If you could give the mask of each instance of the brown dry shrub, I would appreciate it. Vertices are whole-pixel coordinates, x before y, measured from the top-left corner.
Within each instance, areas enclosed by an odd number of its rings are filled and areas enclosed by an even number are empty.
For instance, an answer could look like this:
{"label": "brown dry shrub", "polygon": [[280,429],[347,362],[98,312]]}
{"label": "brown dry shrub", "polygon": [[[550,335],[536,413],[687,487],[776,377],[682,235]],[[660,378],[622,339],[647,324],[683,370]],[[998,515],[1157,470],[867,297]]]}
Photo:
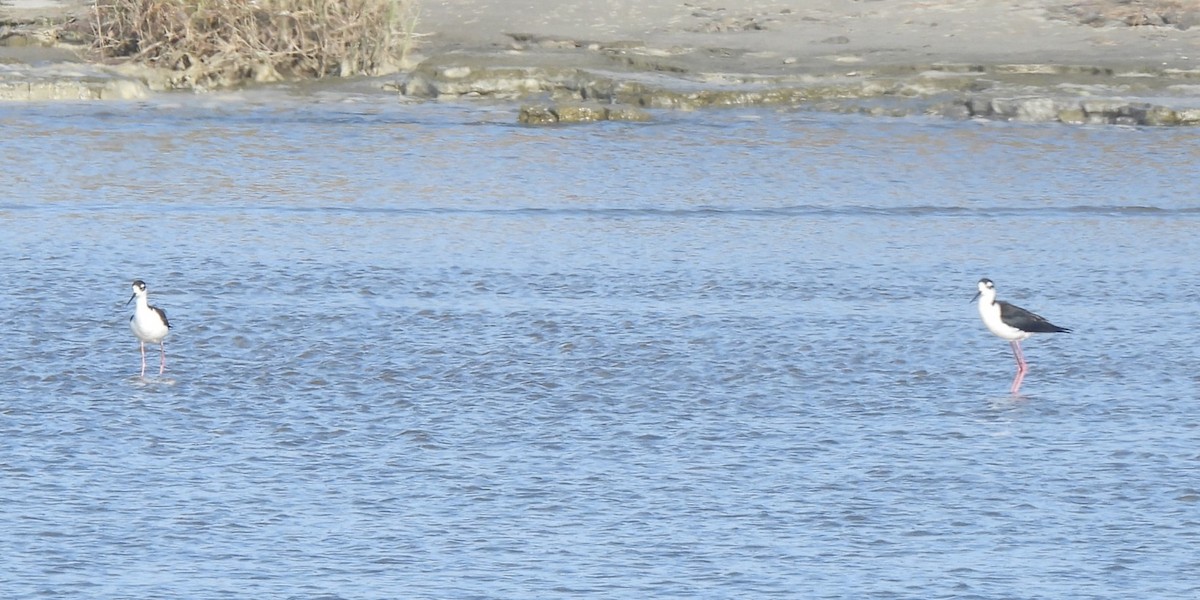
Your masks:
{"label": "brown dry shrub", "polygon": [[93,18],[94,39],[93,50],[105,59],[136,62],[173,71],[172,84],[178,87],[228,87],[248,80],[271,81],[331,76],[378,75],[395,71],[403,63],[412,43],[416,17],[415,0],[96,0]]}

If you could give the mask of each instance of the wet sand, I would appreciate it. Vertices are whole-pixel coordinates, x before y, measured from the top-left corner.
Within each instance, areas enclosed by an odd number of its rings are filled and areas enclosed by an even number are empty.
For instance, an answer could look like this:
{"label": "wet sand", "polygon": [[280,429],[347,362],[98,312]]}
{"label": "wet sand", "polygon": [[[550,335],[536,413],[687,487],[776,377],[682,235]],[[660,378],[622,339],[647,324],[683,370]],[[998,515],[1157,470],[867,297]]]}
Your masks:
{"label": "wet sand", "polygon": [[[419,9],[420,56],[452,50],[505,51],[514,45],[512,34],[529,34],[545,39],[638,43],[649,49],[670,52],[685,48],[728,49],[757,61],[762,65],[886,65],[935,63],[1140,65],[1177,69],[1200,69],[1200,2],[1163,0],[1134,3],[1106,0],[1067,2],[1060,0],[660,0],[607,0],[559,2],[554,0],[420,0]],[[0,8],[0,16],[13,20],[56,19],[71,13],[86,19],[88,2],[81,0],[6,0]]]}
{"label": "wet sand", "polygon": [[[737,2],[706,0],[605,0],[561,3],[550,0],[424,0],[419,24],[425,54],[451,49],[501,49],[513,45],[512,32],[552,38],[604,42],[635,41],[662,52],[683,48],[730,49],[763,68],[839,65],[888,65],[937,63],[1138,65],[1182,69],[1200,68],[1200,27],[1191,27],[1192,12],[1173,17],[1165,8],[1147,10],[1145,21],[1154,22],[1160,14],[1184,23],[1128,26],[1138,18],[1118,2],[1072,3],[1031,0],[887,0],[865,1],[829,0],[741,0]],[[713,68],[722,67],[721,60],[714,60]],[[1200,3],[1192,2],[1194,14]]]}

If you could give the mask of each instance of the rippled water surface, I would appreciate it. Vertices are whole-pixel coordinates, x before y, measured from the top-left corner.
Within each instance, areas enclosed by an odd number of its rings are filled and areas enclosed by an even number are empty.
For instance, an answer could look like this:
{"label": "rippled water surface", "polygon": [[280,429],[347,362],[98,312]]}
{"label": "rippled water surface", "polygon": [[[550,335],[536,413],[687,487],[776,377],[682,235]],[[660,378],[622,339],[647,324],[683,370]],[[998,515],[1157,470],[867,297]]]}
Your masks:
{"label": "rippled water surface", "polygon": [[[1192,598],[1200,594],[1200,424],[1196,290],[1200,288],[1200,145],[1194,131],[875,119],[786,112],[663,113],[655,123],[535,129],[516,126],[512,107],[397,104],[391,97],[277,94],[113,104],[0,105],[0,326],[0,588],[5,598],[863,598]],[[994,279],[1001,295],[1075,331],[1026,341],[1031,371],[1018,398],[1006,393],[1015,368],[1006,343],[986,333],[970,300],[980,276]],[[124,304],[137,277],[171,318],[166,375],[138,377],[140,358]]]}

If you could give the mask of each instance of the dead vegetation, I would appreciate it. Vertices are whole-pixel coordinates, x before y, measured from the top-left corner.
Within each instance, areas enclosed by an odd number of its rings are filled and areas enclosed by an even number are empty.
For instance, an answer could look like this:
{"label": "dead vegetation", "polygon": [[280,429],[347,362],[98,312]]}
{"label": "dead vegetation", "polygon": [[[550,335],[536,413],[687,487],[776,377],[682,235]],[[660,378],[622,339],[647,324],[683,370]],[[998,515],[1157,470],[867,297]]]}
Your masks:
{"label": "dead vegetation", "polygon": [[415,0],[96,0],[92,22],[94,37],[92,49],[102,60],[132,62],[169,70],[171,86],[198,88],[227,87],[250,81],[277,81],[335,76],[380,75],[396,71],[402,64],[410,48],[417,17]]}

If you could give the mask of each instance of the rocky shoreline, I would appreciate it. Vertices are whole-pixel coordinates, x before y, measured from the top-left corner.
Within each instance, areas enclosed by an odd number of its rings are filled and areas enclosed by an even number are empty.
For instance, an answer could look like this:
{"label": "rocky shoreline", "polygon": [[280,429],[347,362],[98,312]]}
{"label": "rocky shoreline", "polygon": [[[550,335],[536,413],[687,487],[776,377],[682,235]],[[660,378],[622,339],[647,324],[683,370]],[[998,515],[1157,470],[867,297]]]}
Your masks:
{"label": "rocky shoreline", "polygon": [[[1014,4],[993,15],[987,3],[915,3],[911,2],[801,3],[811,10],[749,2],[759,8],[742,13],[668,2],[637,17],[605,21],[610,9],[591,7],[592,14],[529,19],[530,32],[506,34],[501,28],[518,23],[488,23],[488,10],[501,11],[514,0],[467,0],[423,8],[425,26],[454,33],[426,35],[412,64],[400,74],[378,79],[378,87],[418,100],[480,99],[521,104],[520,121],[531,124],[649,119],[653,109],[694,110],[733,107],[778,107],[887,116],[934,115],[948,118],[1155,126],[1200,126],[1200,59],[1200,12],[1161,2],[1164,11],[1129,13],[1129,3]],[[0,31],[0,99],[14,101],[140,99],[165,90],[166,77],[148,70],[83,62],[87,26],[80,27],[82,5],[65,3],[77,10],[12,19]],[[473,5],[481,16],[474,25],[456,27]],[[841,14],[849,3],[862,10],[878,6],[877,13]],[[949,40],[973,36],[971,43],[941,48]],[[1026,36],[1005,43],[1006,30]],[[1041,30],[1056,33],[1055,39],[1041,40]],[[917,16],[932,14],[940,20],[921,21]],[[605,34],[589,39],[576,33]],[[925,30],[941,27],[934,38]]]}
{"label": "rocky shoreline", "polygon": [[[528,55],[455,52],[426,59],[402,80],[387,86],[411,97],[424,99],[479,98],[514,101],[542,100],[525,113],[537,113],[590,105],[627,107],[607,118],[645,120],[644,109],[694,110],[735,107],[797,107],[821,111],[889,116],[933,115],[961,119],[972,118],[1077,124],[1165,125],[1200,125],[1200,71],[1037,64],[942,64],[882,66],[844,71],[807,72],[800,75],[706,74],[666,58],[632,54],[626,49],[601,46],[592,49],[546,50]],[[575,117],[531,118],[526,122],[570,122]],[[582,112],[578,121],[597,120],[594,114]]]}

